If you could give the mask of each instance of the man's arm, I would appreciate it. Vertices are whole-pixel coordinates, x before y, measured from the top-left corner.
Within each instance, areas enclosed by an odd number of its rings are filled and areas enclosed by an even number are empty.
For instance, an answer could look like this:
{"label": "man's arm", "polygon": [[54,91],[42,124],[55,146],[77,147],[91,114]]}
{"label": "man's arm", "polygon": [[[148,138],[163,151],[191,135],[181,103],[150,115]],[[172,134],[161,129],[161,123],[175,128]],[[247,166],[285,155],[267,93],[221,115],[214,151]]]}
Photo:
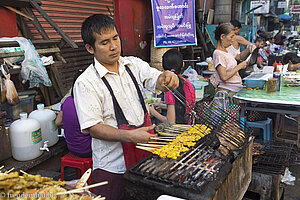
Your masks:
{"label": "man's arm", "polygon": [[293,64],[291,61],[289,61],[288,68],[289,71],[294,71],[298,70],[299,66],[300,68],[300,63]]}
{"label": "man's arm", "polygon": [[136,129],[130,130],[118,129],[108,125],[99,123],[88,129],[91,136],[92,137],[98,139],[112,141],[119,141],[137,143],[145,143],[149,141],[151,137],[155,136],[147,131],[153,130],[155,126],[156,125],[152,125],[147,127],[143,127]]}

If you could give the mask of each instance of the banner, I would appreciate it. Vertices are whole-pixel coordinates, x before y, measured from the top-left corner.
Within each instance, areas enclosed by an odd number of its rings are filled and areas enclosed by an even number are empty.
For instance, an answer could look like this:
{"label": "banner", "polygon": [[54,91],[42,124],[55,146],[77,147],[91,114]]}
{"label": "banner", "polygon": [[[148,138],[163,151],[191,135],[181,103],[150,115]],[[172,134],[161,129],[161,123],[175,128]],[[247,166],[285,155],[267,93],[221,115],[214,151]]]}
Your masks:
{"label": "banner", "polygon": [[256,7],[261,5],[263,6],[255,10],[254,11],[255,14],[264,14],[269,13],[270,5],[270,1],[268,0],[264,1],[251,1],[250,4],[250,11],[252,8],[256,8]]}
{"label": "banner", "polygon": [[194,0],[152,0],[153,28],[154,26],[154,47],[169,47],[182,46],[197,45],[197,40],[195,26],[195,7]]}

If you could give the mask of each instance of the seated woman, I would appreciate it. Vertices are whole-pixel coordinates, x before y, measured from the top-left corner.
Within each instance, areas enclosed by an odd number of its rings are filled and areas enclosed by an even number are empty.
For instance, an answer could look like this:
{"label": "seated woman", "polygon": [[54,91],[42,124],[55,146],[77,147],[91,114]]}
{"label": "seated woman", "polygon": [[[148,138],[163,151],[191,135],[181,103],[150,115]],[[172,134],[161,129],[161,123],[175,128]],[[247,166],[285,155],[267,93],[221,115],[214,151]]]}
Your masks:
{"label": "seated woman", "polygon": [[300,57],[295,54],[296,53],[288,53],[283,56],[283,64],[288,64],[288,69],[289,71],[293,71],[300,70]]}
{"label": "seated woman", "polygon": [[[213,54],[213,63],[217,73],[211,77],[219,83],[217,87],[217,91],[223,90],[228,91],[229,97],[233,98],[234,94],[241,90],[242,86],[242,80],[238,72],[240,70],[246,68],[247,62],[241,60],[245,60],[249,55],[256,47],[255,45],[249,45],[242,53],[238,54],[227,47],[232,46],[234,35],[235,37],[234,27],[229,23],[223,23],[216,28],[215,33],[215,38],[217,41],[217,46]],[[239,64],[237,64],[237,61],[243,61]]]}
{"label": "seated woman", "polygon": [[182,54],[178,50],[174,49],[170,49],[164,54],[162,58],[163,66],[164,70],[169,70],[174,72],[178,76],[179,80],[179,86],[177,89],[181,96],[186,99],[185,105],[172,95],[174,94],[169,91],[165,93],[165,102],[167,105],[167,116],[164,116],[159,113],[152,107],[150,107],[150,114],[155,117],[159,120],[163,122],[175,123],[184,124],[190,124],[189,113],[191,107],[192,109],[195,101],[195,91],[190,81],[182,76],[183,69],[184,65]]}
{"label": "seated woman", "polygon": [[[73,154],[80,157],[87,158],[92,157],[91,140],[91,136],[87,133],[82,133],[80,127],[77,114],[76,112],[73,95],[73,88],[72,86],[71,92],[71,96],[68,96],[65,100],[61,106],[61,110],[57,116],[55,123],[58,127],[63,125],[64,129],[65,138],[69,151]],[[73,86],[76,80],[80,75],[83,71],[82,70],[78,72],[77,72],[74,77]]]}

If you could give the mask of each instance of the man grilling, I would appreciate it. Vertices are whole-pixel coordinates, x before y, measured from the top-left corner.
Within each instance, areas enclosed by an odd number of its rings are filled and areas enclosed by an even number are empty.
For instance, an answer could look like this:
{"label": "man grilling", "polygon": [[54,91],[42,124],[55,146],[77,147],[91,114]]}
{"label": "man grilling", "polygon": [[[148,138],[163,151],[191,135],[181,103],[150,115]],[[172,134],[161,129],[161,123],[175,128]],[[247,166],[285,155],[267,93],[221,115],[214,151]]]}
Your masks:
{"label": "man grilling", "polygon": [[155,126],[151,124],[145,100],[144,88],[155,93],[156,89],[167,92],[166,86],[171,89],[177,88],[179,84],[179,80],[174,73],[169,71],[162,72],[150,67],[147,63],[136,57],[121,57],[121,43],[113,20],[108,16],[101,14],[89,16],[82,24],[81,32],[83,41],[88,52],[94,55],[93,62],[77,80],[74,86],[74,96],[77,113],[82,132],[89,132],[92,137],[93,167],[92,179],[94,183],[104,181],[108,181],[108,185],[99,187],[94,189],[95,194],[104,196],[108,199],[123,199],[123,175],[127,168],[139,160],[148,156],[147,152],[135,148],[135,143],[147,143],[151,138]]}

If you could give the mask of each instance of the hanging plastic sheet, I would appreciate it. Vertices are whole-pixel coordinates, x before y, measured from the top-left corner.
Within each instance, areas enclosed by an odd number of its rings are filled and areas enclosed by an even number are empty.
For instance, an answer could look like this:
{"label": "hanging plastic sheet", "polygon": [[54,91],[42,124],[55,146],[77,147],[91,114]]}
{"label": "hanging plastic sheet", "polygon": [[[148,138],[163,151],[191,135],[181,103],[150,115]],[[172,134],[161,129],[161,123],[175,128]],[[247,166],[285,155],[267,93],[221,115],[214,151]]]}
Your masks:
{"label": "hanging plastic sheet", "polygon": [[27,38],[19,37],[15,37],[11,38],[0,38],[0,41],[17,41],[19,44],[21,48],[24,53],[25,58],[23,62],[21,64],[21,71],[20,73],[24,83],[29,80],[29,86],[30,88],[35,87],[39,87],[40,82],[46,86],[52,86],[51,80],[49,78],[46,68],[43,66],[42,61],[34,46],[31,42],[32,41],[25,39]]}

